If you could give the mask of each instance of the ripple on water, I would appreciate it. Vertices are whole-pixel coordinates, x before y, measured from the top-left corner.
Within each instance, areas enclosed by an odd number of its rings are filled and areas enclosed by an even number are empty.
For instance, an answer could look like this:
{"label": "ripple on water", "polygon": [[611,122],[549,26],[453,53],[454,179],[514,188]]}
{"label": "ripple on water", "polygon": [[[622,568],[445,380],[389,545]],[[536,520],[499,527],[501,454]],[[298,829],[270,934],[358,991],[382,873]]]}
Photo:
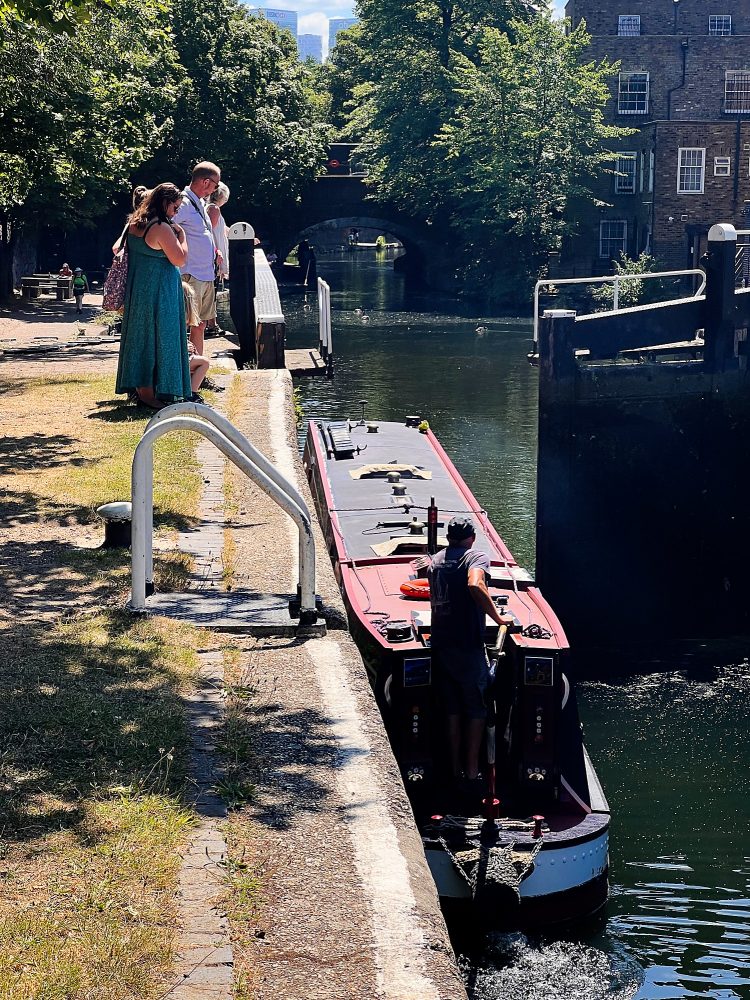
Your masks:
{"label": "ripple on water", "polygon": [[522,934],[492,934],[487,936],[486,945],[478,961],[462,955],[460,964],[470,1000],[591,1000],[634,1000],[643,980],[643,971],[624,950],[605,952],[581,943],[568,941],[535,941]]}

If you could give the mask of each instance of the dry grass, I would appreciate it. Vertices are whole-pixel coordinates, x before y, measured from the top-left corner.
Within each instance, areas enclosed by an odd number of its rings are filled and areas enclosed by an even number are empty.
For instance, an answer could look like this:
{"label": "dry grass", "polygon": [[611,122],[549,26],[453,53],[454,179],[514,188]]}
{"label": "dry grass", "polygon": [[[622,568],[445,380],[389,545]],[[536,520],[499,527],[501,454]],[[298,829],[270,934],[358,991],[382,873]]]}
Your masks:
{"label": "dry grass", "polygon": [[179,864],[177,849],[192,819],[180,802],[185,775],[187,740],[181,694],[192,677],[196,661],[192,631],[166,620],[140,619],[119,612],[75,616],[51,630],[18,629],[0,633],[0,698],[6,709],[0,718],[3,859],[0,863],[0,997],[15,1000],[36,998],[88,1000],[155,997],[172,960],[175,882]]}
{"label": "dry grass", "polygon": [[[130,461],[148,418],[112,397],[113,379],[78,376],[12,384],[1,381],[0,516],[0,593],[4,597],[0,641],[0,1000],[154,1000],[162,994],[173,956],[178,849],[193,819],[182,803],[188,747],[183,694],[191,683],[197,663],[195,632],[170,620],[136,618],[117,610],[130,578],[127,552],[73,548],[73,542],[100,503],[130,496]],[[174,435],[160,441],[155,462],[155,519],[165,532],[193,522],[201,484],[191,435]],[[156,552],[157,587],[179,587],[190,564],[180,552]],[[41,619],[56,600],[61,611]]]}
{"label": "dry grass", "polygon": [[[0,457],[0,482],[13,492],[33,498],[38,516],[66,517],[82,523],[93,519],[96,506],[111,500],[129,498],[132,456],[150,415],[114,396],[114,379],[110,376],[92,379],[80,375],[31,380],[19,386],[0,382],[3,442]],[[194,515],[201,485],[194,452],[195,436],[178,432],[160,439],[155,446],[154,477],[155,520],[170,523]]]}

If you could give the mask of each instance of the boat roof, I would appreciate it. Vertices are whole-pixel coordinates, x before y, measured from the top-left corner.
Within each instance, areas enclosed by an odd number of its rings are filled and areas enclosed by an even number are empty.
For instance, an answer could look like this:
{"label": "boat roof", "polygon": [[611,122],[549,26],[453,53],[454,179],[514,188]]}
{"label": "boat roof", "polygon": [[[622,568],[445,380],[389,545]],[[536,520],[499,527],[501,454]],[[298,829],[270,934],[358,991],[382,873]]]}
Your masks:
{"label": "boat roof", "polygon": [[[325,422],[318,427],[329,456],[326,467],[332,498],[331,511],[336,517],[348,558],[356,560],[383,558],[398,554],[398,549],[389,543],[402,538],[406,546],[412,537],[408,525],[414,518],[426,522],[427,509],[433,497],[438,509],[438,536],[444,538],[448,521],[455,515],[469,515],[474,522],[477,534],[474,548],[484,552],[493,560],[516,566],[514,559],[490,524],[486,515],[432,434],[420,432],[418,428],[395,422],[380,422],[377,431],[367,430],[372,424],[357,423],[348,425],[349,440],[356,450],[341,455],[331,454],[330,426],[345,432],[346,422]],[[389,470],[400,474],[400,482],[394,485],[386,478]]]}

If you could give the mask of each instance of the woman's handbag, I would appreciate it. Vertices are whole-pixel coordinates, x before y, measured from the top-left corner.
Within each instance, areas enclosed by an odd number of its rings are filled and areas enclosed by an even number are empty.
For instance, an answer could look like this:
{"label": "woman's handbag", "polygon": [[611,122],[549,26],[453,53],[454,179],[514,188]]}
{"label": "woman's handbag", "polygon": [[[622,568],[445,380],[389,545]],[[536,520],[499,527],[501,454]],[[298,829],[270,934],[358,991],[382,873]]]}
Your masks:
{"label": "woman's handbag", "polygon": [[121,240],[119,248],[113,259],[113,261],[104,283],[103,307],[104,311],[118,311],[124,306],[128,267],[127,232],[127,226]]}

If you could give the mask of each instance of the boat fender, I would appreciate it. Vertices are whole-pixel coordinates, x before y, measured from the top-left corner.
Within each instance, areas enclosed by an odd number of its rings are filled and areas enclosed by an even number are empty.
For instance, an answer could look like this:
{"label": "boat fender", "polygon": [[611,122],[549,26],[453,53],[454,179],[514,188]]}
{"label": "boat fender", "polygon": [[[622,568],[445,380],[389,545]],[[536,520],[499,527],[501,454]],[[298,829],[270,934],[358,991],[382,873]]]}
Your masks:
{"label": "boat fender", "polygon": [[400,590],[403,596],[409,599],[424,600],[429,600],[430,594],[429,581],[425,578],[409,579],[400,585]]}

